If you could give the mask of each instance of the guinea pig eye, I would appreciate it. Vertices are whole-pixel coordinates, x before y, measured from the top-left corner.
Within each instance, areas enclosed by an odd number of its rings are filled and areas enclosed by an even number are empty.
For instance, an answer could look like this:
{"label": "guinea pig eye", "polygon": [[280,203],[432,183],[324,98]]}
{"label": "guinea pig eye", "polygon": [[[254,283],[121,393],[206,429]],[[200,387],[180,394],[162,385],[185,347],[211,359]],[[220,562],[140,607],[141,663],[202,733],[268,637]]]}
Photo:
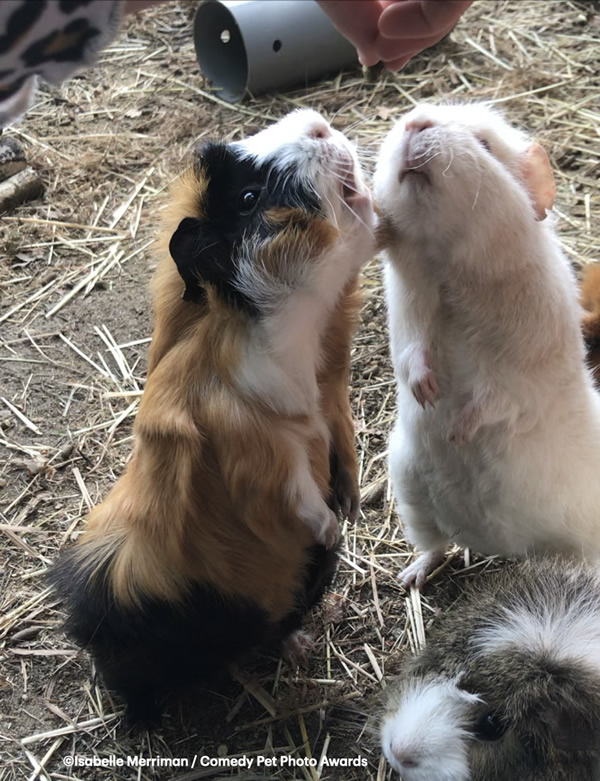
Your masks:
{"label": "guinea pig eye", "polygon": [[482,138],[478,138],[479,143],[483,146],[483,148],[487,150],[488,152],[491,151],[489,142],[486,139]]}
{"label": "guinea pig eye", "polygon": [[506,731],[506,725],[492,712],[487,712],[482,715],[476,724],[474,730],[475,737],[480,740],[490,742],[498,740],[503,736]]}
{"label": "guinea pig eye", "polygon": [[241,192],[238,202],[238,208],[241,215],[249,215],[256,207],[258,203],[260,194],[260,190],[256,189],[248,189]]}

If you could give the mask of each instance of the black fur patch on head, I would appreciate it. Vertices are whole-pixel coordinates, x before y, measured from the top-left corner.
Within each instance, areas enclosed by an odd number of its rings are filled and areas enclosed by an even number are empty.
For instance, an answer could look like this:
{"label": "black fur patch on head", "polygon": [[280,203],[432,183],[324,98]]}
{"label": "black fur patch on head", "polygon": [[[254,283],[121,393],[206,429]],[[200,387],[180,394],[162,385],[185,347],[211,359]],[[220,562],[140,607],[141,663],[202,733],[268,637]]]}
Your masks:
{"label": "black fur patch on head", "polygon": [[254,240],[265,241],[283,227],[275,228],[264,219],[264,212],[274,209],[299,208],[311,215],[322,213],[320,201],[314,192],[296,177],[293,166],[279,168],[271,162],[259,162],[253,157],[247,156],[237,145],[210,142],[199,148],[194,165],[199,181],[206,181],[206,188],[199,206],[202,217],[185,218],[172,236],[169,249],[185,285],[184,299],[193,301],[203,299],[202,290],[198,287],[203,281],[212,285],[220,295],[232,305],[251,314],[257,314],[256,306],[237,286],[237,258],[244,244]]}

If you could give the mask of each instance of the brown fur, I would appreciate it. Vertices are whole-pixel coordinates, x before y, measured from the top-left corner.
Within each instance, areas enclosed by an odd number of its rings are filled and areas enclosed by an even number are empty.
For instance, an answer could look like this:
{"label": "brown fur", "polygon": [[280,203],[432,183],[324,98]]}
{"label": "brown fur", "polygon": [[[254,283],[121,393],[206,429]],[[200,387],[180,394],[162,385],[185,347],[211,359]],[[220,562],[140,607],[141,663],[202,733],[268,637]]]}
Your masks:
{"label": "brown fur", "polygon": [[580,287],[580,301],[585,311],[582,318],[582,325],[584,336],[588,350],[588,362],[592,369],[596,383],[600,388],[600,264],[587,264],[583,272]]}
{"label": "brown fur", "polygon": [[[323,496],[329,496],[329,448],[307,416],[284,416],[238,395],[229,380],[229,372],[237,365],[243,315],[227,306],[207,287],[207,298],[198,305],[182,301],[182,282],[168,251],[169,240],[181,219],[201,215],[203,180],[190,170],[174,186],[158,242],[160,262],[152,284],[155,325],[149,357],[148,380],[135,425],[136,446],[127,470],[101,505],[92,510],[80,555],[96,559],[100,549],[115,556],[109,575],[114,596],[123,605],[135,603],[141,595],[174,601],[180,597],[183,583],[188,579],[214,585],[221,594],[253,599],[276,622],[288,612],[302,578],[305,549],[315,542],[286,493],[294,458],[286,444],[291,439],[302,442],[309,452],[313,474]],[[323,408],[341,469],[355,494],[357,481],[353,428],[348,397],[349,349],[360,301],[356,279],[350,281],[325,330],[324,356],[319,377]]]}

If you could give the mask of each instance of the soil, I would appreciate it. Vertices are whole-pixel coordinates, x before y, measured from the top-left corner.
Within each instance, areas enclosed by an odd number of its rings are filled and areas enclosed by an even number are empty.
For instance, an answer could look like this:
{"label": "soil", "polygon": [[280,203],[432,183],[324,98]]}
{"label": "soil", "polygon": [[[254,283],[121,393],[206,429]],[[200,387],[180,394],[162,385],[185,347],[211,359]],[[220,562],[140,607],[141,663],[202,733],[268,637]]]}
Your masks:
{"label": "soil", "polygon": [[[460,593],[464,580],[499,564],[493,560],[469,561],[458,551],[421,597],[407,595],[394,578],[410,554],[393,511],[385,466],[387,436],[394,417],[394,380],[389,361],[379,261],[370,262],[363,275],[365,302],[353,353],[351,391],[361,468],[362,512],[356,527],[345,529],[346,549],[332,592],[306,622],[316,644],[304,667],[295,670],[273,656],[254,660],[218,692],[191,691],[185,702],[171,706],[160,730],[128,735],[119,724],[122,707],[95,676],[87,654],[75,648],[61,632],[63,616],[43,577],[50,562],[83,531],[87,509],[100,501],[122,472],[132,448],[131,428],[144,382],[151,323],[148,286],[155,263],[151,248],[169,181],[183,168],[194,143],[207,137],[243,137],[302,104],[321,110],[359,144],[366,168],[371,169],[378,145],[396,117],[415,100],[497,99],[517,123],[537,133],[548,148],[558,178],[560,228],[566,250],[577,266],[598,258],[598,148],[597,8],[592,3],[547,1],[542,20],[538,2],[477,2],[442,44],[414,59],[401,74],[365,79],[358,68],[313,87],[252,99],[234,107],[221,103],[197,71],[191,36],[194,2],[171,3],[132,19],[96,65],[58,88],[43,88],[25,120],[8,131],[24,144],[28,161],[45,179],[45,195],[1,219],[0,245],[0,780],[43,779],[190,781],[205,778],[379,781],[391,777],[378,747],[377,713],[385,691],[404,655],[416,647],[419,624],[426,628]],[[262,757],[275,763],[247,768],[204,766],[202,758]],[[346,759],[347,767],[309,766],[323,756]],[[171,766],[126,766],[143,760],[177,758]],[[73,755],[89,763],[82,768],[68,765]]]}

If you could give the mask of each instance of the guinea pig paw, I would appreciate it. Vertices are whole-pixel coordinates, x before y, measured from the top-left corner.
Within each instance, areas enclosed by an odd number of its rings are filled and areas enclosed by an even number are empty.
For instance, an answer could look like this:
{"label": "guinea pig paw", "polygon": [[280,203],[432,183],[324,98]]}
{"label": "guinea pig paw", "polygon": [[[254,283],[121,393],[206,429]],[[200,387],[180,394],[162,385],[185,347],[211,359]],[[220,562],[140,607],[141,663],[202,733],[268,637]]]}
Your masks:
{"label": "guinea pig paw", "polygon": [[443,562],[445,555],[445,551],[439,550],[424,552],[413,562],[399,573],[397,577],[400,583],[404,588],[408,588],[413,585],[419,590],[423,590],[427,577]]}
{"label": "guinea pig paw", "polygon": [[481,424],[481,410],[473,401],[469,401],[454,417],[450,425],[448,441],[456,446],[461,447],[471,442],[475,435]]}
{"label": "guinea pig paw", "polygon": [[302,630],[296,630],[283,639],[281,649],[281,654],[283,659],[290,667],[294,668],[306,660],[308,653],[312,651],[314,647],[314,642],[311,636]]}
{"label": "guinea pig paw", "polygon": [[340,514],[342,518],[346,518],[353,523],[357,520],[360,501],[359,489],[356,481],[346,469],[338,468],[332,476],[331,482],[332,498],[332,508],[335,512]]}
{"label": "guinea pig paw", "polygon": [[417,376],[412,371],[409,379],[410,387],[413,394],[418,403],[424,408],[428,402],[433,409],[436,402],[440,397],[440,391],[433,371],[425,364]]}
{"label": "guinea pig paw", "polygon": [[340,538],[340,529],[337,517],[335,513],[331,509],[327,507],[327,512],[316,538],[317,542],[325,546],[325,548],[329,549],[333,548]]}

